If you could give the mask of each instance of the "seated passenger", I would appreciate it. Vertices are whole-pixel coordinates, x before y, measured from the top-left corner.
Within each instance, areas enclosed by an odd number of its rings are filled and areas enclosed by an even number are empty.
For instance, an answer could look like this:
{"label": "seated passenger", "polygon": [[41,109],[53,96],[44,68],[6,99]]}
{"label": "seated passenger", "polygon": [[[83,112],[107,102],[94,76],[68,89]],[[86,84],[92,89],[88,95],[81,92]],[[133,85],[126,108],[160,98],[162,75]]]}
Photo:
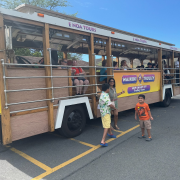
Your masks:
{"label": "seated passenger", "polygon": [[118,66],[118,63],[115,61],[113,61],[113,64],[114,70],[120,70]]}
{"label": "seated passenger", "polygon": [[[78,86],[79,85],[89,85],[89,81],[87,79],[86,80],[84,76],[87,74],[85,72],[82,68],[78,67],[72,67],[72,74],[76,76],[82,76],[80,77],[75,77],[71,80],[73,80],[73,85],[76,86],[77,86],[79,87],[76,87],[76,94],[78,95],[85,94],[86,90],[87,90],[88,86],[84,86],[84,90],[83,87],[82,86]],[[73,59],[73,66],[77,66],[77,60],[75,59]],[[83,89],[83,93],[82,90],[82,88]]]}
{"label": "seated passenger", "polygon": [[152,70],[152,63],[149,62],[147,65],[149,65],[144,69],[147,70]]}
{"label": "seated passenger", "polygon": [[60,68],[62,69],[68,69],[67,63],[67,59],[64,59],[60,60],[60,65],[65,65]]}
{"label": "seated passenger", "polygon": [[122,70],[126,70],[130,69],[127,64],[126,60],[122,60],[121,63],[121,68]]}
{"label": "seated passenger", "polygon": [[[100,75],[107,75],[107,68],[101,68],[100,73]],[[107,76],[100,76],[100,80],[98,81],[103,82],[104,80],[106,84],[107,82]],[[102,64],[103,67],[107,67],[107,62],[108,61],[104,60],[103,59]]]}
{"label": "seated passenger", "polygon": [[140,68],[140,70],[144,70],[144,65],[141,65]]}
{"label": "seated passenger", "polygon": [[173,79],[174,76],[171,74],[170,75],[170,70],[169,72],[168,67],[166,63],[164,66],[165,70],[164,71],[164,79],[166,79],[165,82],[165,84],[170,84],[171,82],[170,78],[171,79]]}
{"label": "seated passenger", "polygon": [[156,64],[154,62],[152,65],[152,69],[156,69]]}

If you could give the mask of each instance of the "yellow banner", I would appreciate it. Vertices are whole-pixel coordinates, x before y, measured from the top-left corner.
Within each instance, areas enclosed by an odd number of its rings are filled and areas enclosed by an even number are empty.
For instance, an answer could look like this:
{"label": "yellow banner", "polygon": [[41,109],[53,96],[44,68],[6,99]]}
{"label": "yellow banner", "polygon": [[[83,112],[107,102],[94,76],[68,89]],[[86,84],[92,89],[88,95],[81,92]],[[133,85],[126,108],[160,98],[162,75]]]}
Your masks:
{"label": "yellow banner", "polygon": [[122,97],[131,96],[139,94],[143,94],[151,92],[159,91],[160,89],[160,72],[153,72],[155,71],[149,72],[140,72],[118,71],[114,71],[114,78],[116,82],[116,89],[117,93],[121,92],[123,89],[125,92],[125,93],[119,96]]}

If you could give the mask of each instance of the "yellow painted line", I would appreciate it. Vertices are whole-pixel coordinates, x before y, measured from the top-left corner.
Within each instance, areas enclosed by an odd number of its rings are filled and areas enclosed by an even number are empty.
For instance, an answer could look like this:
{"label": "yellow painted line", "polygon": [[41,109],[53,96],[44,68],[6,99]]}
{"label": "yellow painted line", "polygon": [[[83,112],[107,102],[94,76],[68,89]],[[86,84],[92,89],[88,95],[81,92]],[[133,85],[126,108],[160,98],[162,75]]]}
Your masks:
{"label": "yellow painted line", "polygon": [[125,131],[114,130],[112,131],[123,133]]}
{"label": "yellow painted line", "polygon": [[52,169],[49,167],[37,160],[22,152],[14,148],[10,148],[10,150],[21,156],[26,159],[32,163],[45,170],[46,171],[48,171]]}
{"label": "yellow painted line", "polygon": [[[58,170],[68,165],[81,158],[87,155],[101,147],[102,146],[98,145],[94,147],[75,157],[55,167],[50,170],[46,171],[48,172],[43,173],[36,177],[31,180],[39,180],[47,176],[48,175],[49,175]],[[140,126],[138,124],[137,126],[133,126],[135,127],[129,129],[118,135],[117,134],[117,138],[115,139],[112,138],[106,141],[106,142],[110,142],[117,139],[118,138],[137,128]]]}
{"label": "yellow painted line", "polygon": [[77,140],[73,138],[70,139],[72,140],[79,143],[93,148],[97,146],[81,141]]}
{"label": "yellow painted line", "polygon": [[90,148],[92,149],[88,150],[81,154],[63,163],[51,169],[51,170],[44,173],[32,179],[33,180],[39,180],[43,178],[48,175],[49,175],[54,172],[64,167],[77,160],[83,157],[99,148],[100,147],[93,147],[95,148]]}

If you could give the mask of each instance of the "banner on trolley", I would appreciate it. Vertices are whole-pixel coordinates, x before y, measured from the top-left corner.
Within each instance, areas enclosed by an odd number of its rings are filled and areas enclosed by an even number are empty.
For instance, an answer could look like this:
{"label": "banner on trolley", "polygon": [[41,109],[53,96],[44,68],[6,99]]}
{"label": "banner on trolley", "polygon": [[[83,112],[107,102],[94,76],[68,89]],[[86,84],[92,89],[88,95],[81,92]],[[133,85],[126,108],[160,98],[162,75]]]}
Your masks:
{"label": "banner on trolley", "polygon": [[132,95],[142,94],[159,91],[160,89],[160,72],[153,72],[155,71],[149,72],[141,72],[119,71],[115,71],[114,74],[114,78],[116,82],[116,89],[117,93],[121,92],[123,90],[126,92],[118,97],[134,96]]}

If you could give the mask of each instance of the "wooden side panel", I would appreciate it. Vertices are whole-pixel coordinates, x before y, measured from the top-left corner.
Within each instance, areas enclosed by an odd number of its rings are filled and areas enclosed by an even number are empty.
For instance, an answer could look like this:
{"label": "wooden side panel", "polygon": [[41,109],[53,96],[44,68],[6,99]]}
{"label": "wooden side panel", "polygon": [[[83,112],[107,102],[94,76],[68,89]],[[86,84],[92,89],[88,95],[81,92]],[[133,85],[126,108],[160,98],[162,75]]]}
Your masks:
{"label": "wooden side panel", "polygon": [[[67,77],[65,78],[53,78],[53,86],[56,87],[68,86],[68,79]],[[54,98],[62,97],[66,97],[69,96],[68,88],[64,88],[62,89],[54,89]],[[54,69],[53,70],[53,76],[68,76],[68,70]],[[58,100],[55,100],[54,104],[57,104],[58,102]]]}
{"label": "wooden side panel", "polygon": [[180,86],[175,86],[174,89],[174,96],[179,95],[180,93]]}
{"label": "wooden side panel", "polygon": [[18,140],[24,138],[39,134],[43,133],[48,132],[48,115],[47,111],[42,111],[44,112],[39,112],[35,113],[22,115],[18,116],[11,117],[11,121],[12,135],[12,141]]}
{"label": "wooden side panel", "polygon": [[[119,112],[134,108],[138,101],[138,95],[135,95],[133,96],[118,98],[118,110]],[[160,95],[159,91],[155,92],[145,94],[146,98],[146,103],[150,104],[155,103],[160,101]],[[100,114],[100,112],[101,111],[97,110],[97,117],[98,117],[102,116]]]}
{"label": "wooden side panel", "polygon": [[[7,80],[8,90],[27,89],[40,88],[44,88],[46,87],[45,78],[30,78],[28,79],[9,79]],[[45,99],[46,99],[46,90],[38,90],[34,91],[30,91],[12,92],[8,93],[8,103],[14,103],[30,101]],[[13,69],[7,69],[7,72],[8,76],[12,77],[19,76],[45,76],[45,69],[40,69],[42,68],[37,69],[27,68],[21,68],[17,69],[11,68]],[[25,104],[15,105],[10,106],[10,111],[15,111],[20,110],[47,106],[46,101],[42,102],[38,102]]]}

